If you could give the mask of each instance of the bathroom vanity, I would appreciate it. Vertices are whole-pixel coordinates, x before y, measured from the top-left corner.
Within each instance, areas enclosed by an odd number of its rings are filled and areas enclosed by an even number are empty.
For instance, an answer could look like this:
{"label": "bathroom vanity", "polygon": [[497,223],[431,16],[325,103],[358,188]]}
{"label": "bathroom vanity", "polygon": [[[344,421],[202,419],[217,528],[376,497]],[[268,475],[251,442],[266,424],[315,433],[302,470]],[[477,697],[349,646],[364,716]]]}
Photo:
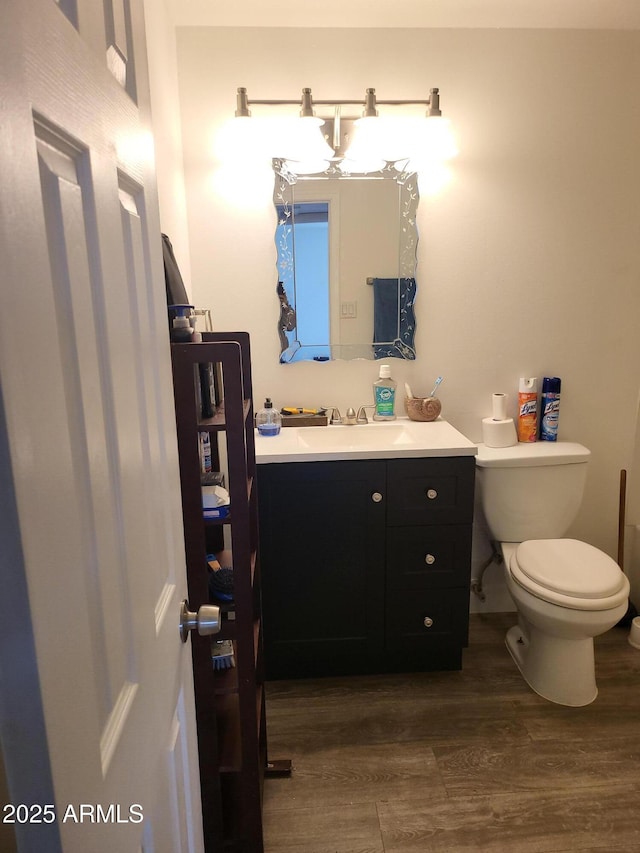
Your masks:
{"label": "bathroom vanity", "polygon": [[462,650],[467,643],[474,480],[476,447],[445,421],[418,423],[400,419],[390,424],[372,424],[350,427],[286,428],[277,437],[256,439],[263,595],[263,616],[267,678],[280,678],[461,668]]}

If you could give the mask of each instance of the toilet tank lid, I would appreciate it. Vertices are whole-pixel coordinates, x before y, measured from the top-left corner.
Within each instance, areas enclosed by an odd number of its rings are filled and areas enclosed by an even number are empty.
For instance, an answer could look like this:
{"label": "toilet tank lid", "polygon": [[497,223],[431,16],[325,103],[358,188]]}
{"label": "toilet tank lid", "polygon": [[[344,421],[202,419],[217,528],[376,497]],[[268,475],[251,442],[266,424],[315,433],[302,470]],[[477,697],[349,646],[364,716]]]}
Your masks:
{"label": "toilet tank lid", "polygon": [[527,467],[582,463],[587,462],[590,455],[589,449],[578,443],[561,441],[555,442],[539,441],[541,442],[519,443],[513,446],[497,448],[489,447],[484,444],[478,444],[478,450],[476,458],[476,465],[480,467]]}

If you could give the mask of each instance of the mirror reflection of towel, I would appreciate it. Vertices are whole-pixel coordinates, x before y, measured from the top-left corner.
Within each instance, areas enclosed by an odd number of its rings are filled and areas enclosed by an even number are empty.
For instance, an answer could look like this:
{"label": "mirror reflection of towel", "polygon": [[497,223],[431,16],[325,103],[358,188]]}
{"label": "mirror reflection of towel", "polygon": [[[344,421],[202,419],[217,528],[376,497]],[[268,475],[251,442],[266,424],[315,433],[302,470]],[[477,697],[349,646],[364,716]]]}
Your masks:
{"label": "mirror reflection of towel", "polygon": [[397,357],[407,359],[415,359],[414,339],[415,323],[414,304],[416,285],[415,278],[371,278],[367,280],[374,288],[374,319],[373,342],[374,358]]}
{"label": "mirror reflection of towel", "polygon": [[398,323],[400,302],[399,283],[399,278],[374,278],[372,283],[374,295],[374,320],[373,343],[376,344],[395,341],[398,336]]}
{"label": "mirror reflection of towel", "polygon": [[401,301],[401,291],[406,288],[406,284],[412,279],[386,278],[372,278],[374,297],[374,320],[373,343],[377,344],[393,342],[399,338],[399,324]]}

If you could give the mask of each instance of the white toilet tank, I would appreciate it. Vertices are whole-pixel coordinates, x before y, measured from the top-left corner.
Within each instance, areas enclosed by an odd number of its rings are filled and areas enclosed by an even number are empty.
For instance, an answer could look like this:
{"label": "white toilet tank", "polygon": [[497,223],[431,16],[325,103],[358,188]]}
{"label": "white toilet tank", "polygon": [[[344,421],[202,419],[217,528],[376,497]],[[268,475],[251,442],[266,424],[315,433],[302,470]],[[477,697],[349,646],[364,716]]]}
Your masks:
{"label": "white toilet tank", "polygon": [[547,539],[562,538],[576,515],[582,501],[590,452],[585,446],[570,442],[532,442],[501,448],[492,448],[479,443],[476,461],[479,487],[483,510],[493,538],[499,542],[520,542],[531,539]]}

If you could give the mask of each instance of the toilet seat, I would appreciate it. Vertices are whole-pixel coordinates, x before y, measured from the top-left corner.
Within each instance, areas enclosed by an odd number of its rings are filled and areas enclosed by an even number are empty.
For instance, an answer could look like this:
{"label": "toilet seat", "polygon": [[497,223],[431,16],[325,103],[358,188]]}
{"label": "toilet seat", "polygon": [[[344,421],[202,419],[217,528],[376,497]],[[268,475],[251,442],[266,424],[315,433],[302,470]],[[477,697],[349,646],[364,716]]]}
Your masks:
{"label": "toilet seat", "polygon": [[570,539],[550,539],[546,540],[530,540],[520,543],[511,556],[509,570],[513,580],[530,593],[541,599],[570,609],[581,610],[607,610],[616,607],[629,597],[629,581],[614,561],[598,549],[581,541]]}

